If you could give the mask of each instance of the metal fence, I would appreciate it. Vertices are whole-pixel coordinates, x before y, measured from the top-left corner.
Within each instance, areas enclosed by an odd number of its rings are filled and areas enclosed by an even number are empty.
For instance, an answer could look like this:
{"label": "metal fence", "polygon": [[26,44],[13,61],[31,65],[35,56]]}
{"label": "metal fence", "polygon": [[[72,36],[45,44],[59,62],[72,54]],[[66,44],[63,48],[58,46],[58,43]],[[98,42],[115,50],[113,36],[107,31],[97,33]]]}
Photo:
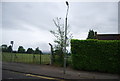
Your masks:
{"label": "metal fence", "polygon": [[[33,54],[19,53],[9,53],[3,52],[2,55],[2,61],[9,62],[23,63],[32,64],[47,64],[47,65],[51,64],[50,54]],[[67,57],[67,66],[71,66],[71,61],[72,63],[71,57],[69,54]],[[57,64],[59,65],[58,62]]]}
{"label": "metal fence", "polygon": [[29,54],[15,53],[2,53],[2,61],[11,62],[15,62],[24,63],[37,64],[50,64],[50,54]]}

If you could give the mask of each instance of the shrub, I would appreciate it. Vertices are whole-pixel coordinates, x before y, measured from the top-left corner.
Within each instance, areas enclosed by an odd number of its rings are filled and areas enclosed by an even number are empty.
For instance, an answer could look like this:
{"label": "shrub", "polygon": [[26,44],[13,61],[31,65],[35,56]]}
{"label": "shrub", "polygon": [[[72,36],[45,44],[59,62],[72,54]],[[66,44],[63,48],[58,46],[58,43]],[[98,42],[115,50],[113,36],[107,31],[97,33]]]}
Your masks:
{"label": "shrub", "polygon": [[116,73],[120,73],[120,60],[119,62],[120,54],[120,40],[82,40],[72,39],[71,42],[72,59],[72,64],[73,68],[81,70],[96,71],[105,72]]}
{"label": "shrub", "polygon": [[64,58],[58,55],[55,56],[54,65],[57,66],[63,67],[64,62]]}

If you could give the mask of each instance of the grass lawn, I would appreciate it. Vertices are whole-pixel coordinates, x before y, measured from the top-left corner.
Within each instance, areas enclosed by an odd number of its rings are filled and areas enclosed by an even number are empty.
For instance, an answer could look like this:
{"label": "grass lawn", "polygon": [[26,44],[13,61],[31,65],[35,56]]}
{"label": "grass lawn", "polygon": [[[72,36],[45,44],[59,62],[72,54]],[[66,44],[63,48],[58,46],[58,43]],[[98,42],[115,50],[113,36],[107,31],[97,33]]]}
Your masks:
{"label": "grass lawn", "polygon": [[24,54],[20,53],[2,53],[2,61],[12,62],[16,62],[29,63],[40,64],[40,58],[41,60],[41,64],[49,64],[50,62],[50,55],[48,54],[41,55],[41,59],[40,56],[40,54],[26,54],[22,53]]}

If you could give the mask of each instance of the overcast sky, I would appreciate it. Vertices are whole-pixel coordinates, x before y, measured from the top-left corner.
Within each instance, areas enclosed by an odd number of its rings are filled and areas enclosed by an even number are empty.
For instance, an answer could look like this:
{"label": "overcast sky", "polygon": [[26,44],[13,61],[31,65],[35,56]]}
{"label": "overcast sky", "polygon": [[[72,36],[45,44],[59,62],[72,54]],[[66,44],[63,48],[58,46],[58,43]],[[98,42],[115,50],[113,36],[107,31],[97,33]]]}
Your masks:
{"label": "overcast sky", "polygon": [[[66,11],[67,6],[66,6],[65,2],[3,2],[2,5],[2,44],[5,44],[10,45],[10,41],[13,40],[14,42],[14,47],[12,47],[16,50],[21,45],[26,49],[30,47],[34,49],[37,47],[38,47],[43,51],[50,51],[50,47],[49,47],[48,43],[50,43],[54,44],[54,36],[48,31],[52,30],[56,30],[56,28],[53,22],[53,18],[54,19],[57,17],[61,17],[64,21],[65,17]],[[69,30],[70,30],[73,35],[73,38],[76,39],[86,39],[89,29],[92,29],[96,31],[100,34],[117,34],[118,32],[118,3],[116,2],[69,2],[70,5],[68,17],[68,22],[70,26]]]}

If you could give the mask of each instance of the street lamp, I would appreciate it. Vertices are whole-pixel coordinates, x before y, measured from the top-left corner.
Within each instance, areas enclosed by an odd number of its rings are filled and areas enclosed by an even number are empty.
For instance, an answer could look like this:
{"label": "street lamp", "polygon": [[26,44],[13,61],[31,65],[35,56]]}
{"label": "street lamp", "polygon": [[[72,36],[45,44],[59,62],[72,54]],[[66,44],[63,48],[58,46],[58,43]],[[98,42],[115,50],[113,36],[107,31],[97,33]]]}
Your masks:
{"label": "street lamp", "polygon": [[68,12],[69,8],[69,4],[67,0],[66,2],[67,8],[66,19],[67,19]]}
{"label": "street lamp", "polygon": [[67,60],[66,53],[66,47],[67,35],[67,19],[69,7],[69,4],[66,0],[67,9],[65,21],[65,36],[64,49],[64,75],[66,72],[66,58]]}

